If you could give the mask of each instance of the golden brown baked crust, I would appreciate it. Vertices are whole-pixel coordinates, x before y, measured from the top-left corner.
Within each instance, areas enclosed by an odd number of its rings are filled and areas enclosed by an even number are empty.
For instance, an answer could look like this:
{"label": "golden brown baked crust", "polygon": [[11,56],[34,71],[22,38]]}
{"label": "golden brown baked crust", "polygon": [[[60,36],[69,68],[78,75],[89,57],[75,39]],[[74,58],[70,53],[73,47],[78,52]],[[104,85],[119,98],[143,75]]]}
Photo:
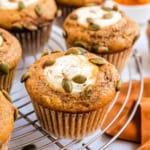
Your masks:
{"label": "golden brown baked crust", "polygon": [[11,134],[14,127],[14,114],[16,110],[16,109],[10,102],[2,93],[0,90],[0,141],[2,144],[6,142],[9,138]]}
{"label": "golden brown baked crust", "polygon": [[64,5],[73,6],[84,6],[90,4],[102,4],[100,3],[104,2],[104,0],[56,0],[56,2],[57,2]]}
{"label": "golden brown baked crust", "polygon": [[[52,85],[48,81],[45,76],[43,72],[43,66],[46,60],[51,59],[56,59],[65,55],[64,51],[59,53],[55,53],[45,56],[38,60],[29,68],[28,73],[28,78],[26,81],[25,85],[28,92],[32,100],[37,102],[43,106],[49,108],[53,110],[68,112],[85,112],[95,110],[105,106],[106,105],[111,101],[112,101],[116,93],[116,83],[119,79],[119,75],[115,67],[109,63],[107,61],[105,65],[99,66],[98,67],[98,71],[95,83],[92,94],[89,98],[82,97],[81,95],[77,95],[63,91],[59,91],[54,89]],[[87,54],[84,54],[88,59],[97,57],[99,57],[95,55],[90,53],[85,53]],[[100,59],[104,60],[103,58]]]}
{"label": "golden brown baked crust", "polygon": [[12,35],[8,32],[2,29],[0,29],[0,34],[3,39],[3,42],[1,46],[0,47],[0,65],[3,62],[7,63],[9,67],[9,69],[11,69],[15,67],[18,63],[21,57],[22,52],[21,47],[17,39]]}
{"label": "golden brown baked crust", "polygon": [[[31,30],[35,30],[39,27],[43,26],[53,20],[55,16],[56,10],[56,5],[54,0],[39,0],[38,4],[32,5],[27,7],[22,10],[3,9],[1,7],[0,12],[0,27],[2,27],[6,29],[16,30],[21,30],[25,28],[26,29]],[[35,10],[37,6],[40,7],[41,14],[39,15],[37,14]]]}
{"label": "golden brown baked crust", "polygon": [[[106,53],[106,51],[102,51],[106,49],[108,54],[109,53],[110,53],[118,51],[122,51],[126,49],[131,48],[136,40],[139,36],[140,32],[138,24],[136,23],[127,16],[122,12],[120,12],[122,16],[122,17],[116,24],[103,27],[95,31],[91,30],[86,27],[82,25],[77,22],[77,19],[72,18],[72,16],[76,15],[76,12],[78,9],[77,10],[73,11],[66,19],[63,25],[63,28],[66,33],[66,41],[69,46],[78,46],[74,44],[76,41],[80,42],[83,46],[89,50],[89,51],[97,53]],[[97,50],[95,50],[95,48],[96,46]],[[80,8],[79,9],[83,9],[81,8]]]}

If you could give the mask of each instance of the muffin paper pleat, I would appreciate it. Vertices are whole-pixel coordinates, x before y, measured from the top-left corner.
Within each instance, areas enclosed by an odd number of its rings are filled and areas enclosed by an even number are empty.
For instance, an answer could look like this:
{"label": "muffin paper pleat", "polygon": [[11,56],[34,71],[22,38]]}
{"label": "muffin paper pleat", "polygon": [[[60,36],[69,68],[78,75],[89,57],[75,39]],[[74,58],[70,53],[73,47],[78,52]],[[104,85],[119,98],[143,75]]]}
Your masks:
{"label": "muffin paper pleat", "polygon": [[37,30],[33,31],[22,31],[18,32],[16,30],[16,32],[14,31],[12,32],[17,38],[20,42],[22,46],[23,51],[23,55],[24,57],[30,55],[34,55],[38,52],[41,52],[44,48],[47,43],[49,38],[52,25],[52,22],[48,24],[48,25],[41,28]]}
{"label": "muffin paper pleat", "polygon": [[10,92],[11,87],[12,85],[16,70],[16,68],[12,69],[11,69],[7,75],[0,75],[0,90],[4,89],[5,90],[8,92]]}
{"label": "muffin paper pleat", "polygon": [[74,139],[81,139],[86,136],[89,135],[95,131],[100,128],[100,126],[105,114],[108,107],[106,106],[97,110],[83,113],[71,113],[56,111],[51,110],[47,108],[46,108],[34,101],[32,101],[35,111],[42,128],[49,134],[55,137],[61,138]]}
{"label": "muffin paper pleat", "polygon": [[134,49],[130,48],[122,51],[109,54],[100,54],[99,56],[103,57],[104,58],[115,66],[116,66],[116,67],[120,73],[122,70],[123,70],[128,61],[128,60],[132,54],[133,50]]}

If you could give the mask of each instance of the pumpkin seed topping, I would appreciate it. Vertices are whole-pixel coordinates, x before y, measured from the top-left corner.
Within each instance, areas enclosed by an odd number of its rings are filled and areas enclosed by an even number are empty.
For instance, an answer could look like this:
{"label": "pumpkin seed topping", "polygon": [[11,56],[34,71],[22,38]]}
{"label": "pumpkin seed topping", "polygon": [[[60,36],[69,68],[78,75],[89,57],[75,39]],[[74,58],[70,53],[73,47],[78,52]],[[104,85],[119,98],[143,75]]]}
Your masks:
{"label": "pumpkin seed topping", "polygon": [[88,29],[94,31],[96,31],[100,29],[100,28],[97,24],[91,23],[88,25]]}
{"label": "pumpkin seed topping", "polygon": [[24,9],[25,7],[25,5],[23,1],[19,1],[18,4],[18,10],[20,11]]}
{"label": "pumpkin seed topping", "polygon": [[66,31],[64,29],[63,32],[63,36],[66,40],[68,36],[68,35]]}
{"label": "pumpkin seed topping", "polygon": [[35,11],[38,16],[42,16],[43,12],[43,11],[42,7],[38,4],[35,6]]}
{"label": "pumpkin seed topping", "polygon": [[15,109],[14,114],[14,121],[16,121],[18,117],[18,111],[19,110]]}
{"label": "pumpkin seed topping", "polygon": [[67,79],[63,79],[62,84],[62,86],[66,92],[71,93],[72,91],[72,87],[73,89],[72,84],[72,82]]}
{"label": "pumpkin seed topping", "polygon": [[113,13],[111,12],[104,14],[102,18],[105,19],[111,19],[113,17]]}
{"label": "pumpkin seed topping", "polygon": [[2,91],[2,92],[5,97],[8,101],[12,103],[12,101],[10,96],[7,91],[3,90]]}
{"label": "pumpkin seed topping", "polygon": [[41,57],[45,56],[49,54],[48,50],[44,50],[41,55]]}
{"label": "pumpkin seed topping", "polygon": [[122,85],[122,81],[120,80],[119,79],[116,83],[116,91],[119,91],[121,89]]}
{"label": "pumpkin seed topping", "polygon": [[90,62],[97,65],[102,65],[106,64],[106,61],[104,59],[98,58],[92,58],[88,60],[90,61]]}
{"label": "pumpkin seed topping", "polygon": [[9,72],[9,67],[7,63],[5,62],[1,62],[0,67],[0,72],[3,74],[8,74]]}
{"label": "pumpkin seed topping", "polygon": [[77,40],[78,41],[74,41],[73,44],[75,46],[85,48],[87,47],[87,44],[81,41]]}
{"label": "pumpkin seed topping", "polygon": [[30,72],[27,72],[24,74],[23,75],[21,78],[21,83],[25,82],[31,75]]}
{"label": "pumpkin seed topping", "polygon": [[91,95],[93,91],[93,85],[88,85],[81,94],[81,97],[85,98],[89,98]]}
{"label": "pumpkin seed topping", "polygon": [[60,50],[55,50],[51,51],[51,53],[60,53],[62,51]]}
{"label": "pumpkin seed topping", "polygon": [[46,60],[43,66],[45,67],[50,66],[51,66],[57,61],[53,59],[49,59],[47,60]]}
{"label": "pumpkin seed topping", "polygon": [[87,79],[85,76],[81,75],[77,75],[71,79],[73,80],[73,81],[79,84],[83,84]]}

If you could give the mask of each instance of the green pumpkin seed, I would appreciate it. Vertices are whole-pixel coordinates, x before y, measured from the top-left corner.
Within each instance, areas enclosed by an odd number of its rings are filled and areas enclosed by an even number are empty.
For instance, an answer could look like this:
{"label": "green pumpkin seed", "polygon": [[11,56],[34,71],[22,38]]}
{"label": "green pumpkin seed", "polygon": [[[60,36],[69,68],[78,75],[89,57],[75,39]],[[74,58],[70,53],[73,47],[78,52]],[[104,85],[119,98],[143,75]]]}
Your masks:
{"label": "green pumpkin seed", "polygon": [[19,1],[18,4],[18,10],[20,11],[24,9],[25,7],[25,5],[23,1]]}
{"label": "green pumpkin seed", "polygon": [[51,66],[57,61],[53,59],[49,59],[45,61],[44,66],[44,67]]}
{"label": "green pumpkin seed", "polygon": [[67,80],[68,79],[63,79],[62,84],[62,86],[66,92],[71,93],[72,91],[72,87],[73,89],[71,81]]}
{"label": "green pumpkin seed", "polygon": [[41,55],[41,57],[45,56],[49,54],[48,50],[44,50]]}
{"label": "green pumpkin seed", "polygon": [[96,31],[100,29],[100,27],[96,24],[92,23],[88,25],[88,29],[94,31]]}
{"label": "green pumpkin seed", "polygon": [[88,60],[90,61],[90,62],[97,65],[102,65],[106,64],[106,61],[104,59],[98,58],[92,58]]}
{"label": "green pumpkin seed", "polygon": [[2,91],[2,92],[5,97],[8,101],[12,103],[12,101],[10,96],[7,91],[3,90]]}
{"label": "green pumpkin seed", "polygon": [[105,11],[112,11],[112,8],[104,6],[100,7]]}
{"label": "green pumpkin seed", "polygon": [[18,117],[18,111],[19,110],[15,109],[14,114],[14,121],[16,121]]}
{"label": "green pumpkin seed", "polygon": [[95,44],[96,45],[93,45],[91,49],[92,49],[93,52],[97,53],[101,53],[108,52],[109,51],[108,47],[104,46],[100,46]]}
{"label": "green pumpkin seed", "polygon": [[30,72],[27,72],[24,74],[23,75],[21,78],[21,83],[26,82],[27,79],[31,76]]}
{"label": "green pumpkin seed", "polygon": [[75,46],[85,48],[87,47],[87,44],[81,41],[77,40],[78,41],[74,41],[73,44]]}
{"label": "green pumpkin seed", "polygon": [[87,79],[85,76],[81,75],[77,75],[71,79],[73,80],[73,81],[80,84],[83,84]]}
{"label": "green pumpkin seed", "polygon": [[80,53],[79,49],[75,47],[71,48],[69,48],[65,54],[68,55],[72,54],[75,55],[79,55]]}
{"label": "green pumpkin seed", "polygon": [[122,81],[120,80],[119,79],[116,83],[116,91],[119,91],[121,89],[122,85]]}
{"label": "green pumpkin seed", "polygon": [[28,145],[23,147],[22,150],[37,150],[36,146],[34,144],[30,144]]}
{"label": "green pumpkin seed", "polygon": [[7,63],[5,62],[1,62],[0,67],[0,72],[3,74],[8,74],[9,72],[9,67]]}
{"label": "green pumpkin seed", "polygon": [[63,32],[63,36],[66,40],[68,37],[68,35],[66,31],[64,29]]}
{"label": "green pumpkin seed", "polygon": [[0,148],[1,148],[3,144],[1,140],[0,143]]}
{"label": "green pumpkin seed", "polygon": [[70,17],[70,19],[75,20],[79,19],[78,18],[77,14],[71,14]]}
{"label": "green pumpkin seed", "polygon": [[55,50],[51,51],[51,53],[60,53],[62,51],[60,50]]}
{"label": "green pumpkin seed", "polygon": [[81,94],[81,97],[85,98],[85,99],[90,97],[93,92],[93,85],[88,85]]}
{"label": "green pumpkin seed", "polygon": [[35,11],[38,16],[42,16],[43,12],[43,11],[42,7],[38,4],[35,6]]}
{"label": "green pumpkin seed", "polygon": [[109,12],[109,13],[104,14],[102,18],[105,19],[111,19],[113,17],[113,13]]}

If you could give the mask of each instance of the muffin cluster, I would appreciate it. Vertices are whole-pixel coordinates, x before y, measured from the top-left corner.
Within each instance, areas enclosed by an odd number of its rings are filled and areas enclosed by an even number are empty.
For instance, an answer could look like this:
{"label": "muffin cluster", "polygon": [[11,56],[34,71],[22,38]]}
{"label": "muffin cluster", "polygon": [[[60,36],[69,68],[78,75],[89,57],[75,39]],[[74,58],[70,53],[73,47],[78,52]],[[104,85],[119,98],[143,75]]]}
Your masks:
{"label": "muffin cluster", "polygon": [[[100,5],[104,0],[56,0],[56,2],[53,0],[0,0],[0,87],[0,150],[7,150],[10,137],[14,126],[14,122],[17,117],[17,109],[12,105],[9,93],[11,89],[17,66],[21,57],[33,56],[43,49],[48,42],[53,21],[57,15],[61,15],[61,18],[57,18],[57,22],[61,26],[64,20],[62,28],[67,48],[64,52],[56,50],[50,52],[44,51],[41,58],[35,61],[21,78],[21,82],[24,82],[27,91],[29,95],[39,122],[41,126],[48,134],[58,138],[81,139],[91,134],[100,128],[105,115],[116,94],[120,89],[122,85],[119,73],[125,66],[129,58],[133,51],[133,46],[139,35],[139,25],[122,12],[115,6],[111,7],[107,7]],[[62,13],[58,10],[56,4]],[[75,10],[71,12],[74,8]]]}

